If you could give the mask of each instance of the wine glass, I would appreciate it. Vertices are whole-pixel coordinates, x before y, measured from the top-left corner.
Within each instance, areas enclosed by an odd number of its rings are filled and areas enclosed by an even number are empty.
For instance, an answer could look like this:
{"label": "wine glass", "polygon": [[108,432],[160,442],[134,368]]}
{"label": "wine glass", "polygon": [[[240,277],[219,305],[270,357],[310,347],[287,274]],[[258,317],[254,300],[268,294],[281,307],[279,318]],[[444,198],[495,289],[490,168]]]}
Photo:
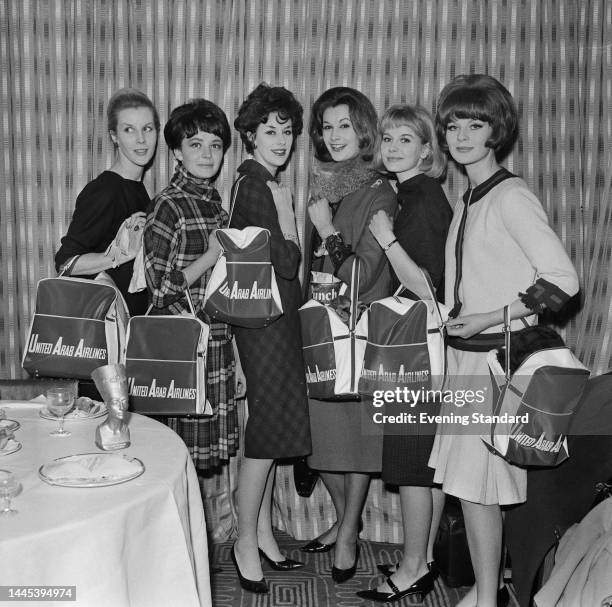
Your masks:
{"label": "wine glass", "polygon": [[5,515],[15,515],[18,511],[11,507],[11,498],[17,495],[21,489],[21,485],[17,480],[16,474],[8,470],[4,470],[0,469],[0,495],[5,501],[5,506],[0,511],[0,516]]}
{"label": "wine glass", "polygon": [[71,433],[63,429],[64,421],[64,416],[73,408],[75,401],[74,391],[70,388],[57,387],[49,389],[46,393],[47,399],[47,409],[54,415],[58,417],[58,428],[50,432],[50,435],[57,437],[69,437]]}

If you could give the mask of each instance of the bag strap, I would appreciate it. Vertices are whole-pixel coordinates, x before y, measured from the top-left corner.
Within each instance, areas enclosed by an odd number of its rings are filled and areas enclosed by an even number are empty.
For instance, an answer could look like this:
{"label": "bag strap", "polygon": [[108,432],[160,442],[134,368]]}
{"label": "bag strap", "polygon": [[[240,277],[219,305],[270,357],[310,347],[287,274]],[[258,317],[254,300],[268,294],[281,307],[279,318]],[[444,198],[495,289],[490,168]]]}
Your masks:
{"label": "bag strap", "polygon": [[60,265],[60,270],[58,274],[59,277],[66,276],[71,276],[73,269],[81,255],[76,255],[68,259],[61,267]]}
{"label": "bag strap", "polygon": [[191,314],[195,317],[196,317],[195,307],[192,298],[189,287],[188,287],[184,290],[187,299],[188,305],[190,309]]}
{"label": "bag strap", "polygon": [[[423,277],[429,295],[435,307],[436,313],[438,320],[439,326],[442,326],[444,322],[439,305],[439,303],[435,294],[435,290],[429,274],[424,268],[419,267],[420,272]],[[400,285],[393,296],[396,297],[403,291],[407,289],[402,283]]]}
{"label": "bag strap", "polygon": [[438,318],[439,326],[442,326],[444,322],[439,305],[439,303],[435,294],[435,290],[429,274],[425,269],[418,267],[423,277],[425,282],[431,299],[434,305]]}
{"label": "bag strap", "polygon": [[510,315],[510,308],[507,304],[503,309],[503,330],[504,334],[505,356],[505,376],[506,382],[510,382],[510,363],[511,331],[510,322],[511,324]]}
{"label": "bag strap", "polygon": [[351,276],[351,283],[350,296],[351,302],[350,306],[349,327],[350,331],[354,331],[357,323],[357,313],[359,292],[360,274],[361,263],[356,255],[352,263]]}
{"label": "bag strap", "polygon": [[[189,287],[187,287],[184,291],[188,304],[190,311],[193,316],[197,318],[196,316],[195,309]],[[148,316],[153,308],[153,304],[150,304],[145,312],[144,316]]]}
{"label": "bag strap", "polygon": [[228,229],[230,226],[232,217],[235,206],[235,203],[237,195],[239,183],[247,176],[242,175],[235,183],[232,189],[232,199],[230,205],[230,210],[228,222]]}

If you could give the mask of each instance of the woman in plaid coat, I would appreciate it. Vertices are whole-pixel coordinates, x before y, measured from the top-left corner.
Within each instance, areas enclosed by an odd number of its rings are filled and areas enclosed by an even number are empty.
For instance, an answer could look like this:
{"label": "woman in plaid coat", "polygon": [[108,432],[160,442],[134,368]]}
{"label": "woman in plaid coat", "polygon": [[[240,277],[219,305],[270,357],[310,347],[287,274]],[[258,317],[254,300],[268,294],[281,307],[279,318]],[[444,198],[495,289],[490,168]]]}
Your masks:
{"label": "woman in plaid coat", "polygon": [[213,231],[227,226],[228,217],[221,205],[221,198],[212,183],[218,172],[231,140],[230,128],[224,112],[213,103],[203,99],[196,99],[174,109],[164,129],[164,136],[177,161],[176,170],[169,184],[152,201],[145,226],[144,241],[146,280],[154,314],[181,314],[189,311],[185,291],[189,289],[194,303],[196,315],[210,327],[207,355],[207,397],[213,408],[213,417],[204,419],[168,418],[168,423],[185,441],[198,469],[205,470],[216,466],[236,453],[238,445],[238,421],[235,403],[235,364],[230,327],[224,323],[211,321],[204,311],[204,296],[207,282],[221,250]]}

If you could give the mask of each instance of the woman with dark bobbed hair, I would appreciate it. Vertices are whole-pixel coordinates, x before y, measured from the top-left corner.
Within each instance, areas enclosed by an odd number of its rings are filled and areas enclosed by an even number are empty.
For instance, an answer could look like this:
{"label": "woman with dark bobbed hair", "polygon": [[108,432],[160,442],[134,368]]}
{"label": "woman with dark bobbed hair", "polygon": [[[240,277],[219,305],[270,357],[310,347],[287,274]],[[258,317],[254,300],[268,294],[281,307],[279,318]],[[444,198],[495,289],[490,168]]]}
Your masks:
{"label": "woman with dark bobbed hair", "polygon": [[[482,391],[486,398],[477,405],[468,403],[460,410],[465,417],[480,413],[490,413],[493,407],[486,352],[504,346],[504,307],[509,306],[511,331],[522,329],[524,318],[530,325],[537,324],[537,314],[545,309],[558,310],[579,290],[578,276],[562,244],[551,228],[542,205],[523,180],[500,166],[499,162],[515,141],[518,133],[518,114],[512,95],[499,81],[487,74],[459,75],[443,88],[438,101],[435,121],[440,144],[465,171],[468,179],[468,189],[456,204],[445,247],[445,298],[451,311],[446,325],[448,333],[448,392]],[[429,463],[435,469],[434,482],[441,484],[443,492],[460,498],[476,583],[459,604],[463,607],[491,607],[508,603],[508,590],[498,587],[502,549],[502,508],[526,500],[526,470],[511,464],[489,451],[479,436],[490,432],[490,425],[473,423],[462,433],[454,424],[440,423],[437,430]],[[453,402],[444,402],[441,411],[444,417],[457,411]]]}
{"label": "woman with dark bobbed hair", "polygon": [[[107,128],[115,149],[116,155],[112,166],[86,185],[77,198],[75,209],[67,232],[55,257],[57,269],[64,268],[67,275],[93,276],[104,270],[108,273],[125,299],[130,315],[144,314],[147,307],[147,291],[130,293],[128,289],[132,276],[135,256],[139,248],[146,208],[151,200],[141,179],[152,161],[156,150],[160,122],[156,108],[145,94],[135,88],[117,90],[112,96],[107,107]],[[125,252],[110,246],[124,221],[133,217],[129,249]]]}
{"label": "woman with dark bobbed hair", "polygon": [[234,327],[239,354],[246,378],[249,413],[244,440],[244,454],[238,485],[238,538],[232,550],[232,557],[243,588],[256,593],[269,592],[261,567],[260,554],[274,570],[288,570],[301,567],[302,563],[284,558],[272,533],[271,506],[276,459],[304,456],[310,452],[310,439],[307,396],[302,356],[298,308],[301,303],[301,289],[298,275],[301,256],[291,193],[288,187],[277,183],[277,173],[286,165],[294,148],[295,140],[302,130],[302,106],[286,88],[259,84],[241,105],[234,124],[250,157],[238,167],[239,177],[232,189],[231,227],[240,229],[253,225],[270,231],[271,260],[276,276],[284,314],[267,327],[254,329]]}
{"label": "woman with dark bobbed hair", "polygon": [[[335,87],[324,92],[313,105],[309,130],[316,154],[311,179],[311,199],[308,212],[316,233],[317,246],[311,269],[329,273],[350,286],[353,261],[360,264],[359,302],[366,305],[391,293],[391,274],[385,254],[368,228],[373,216],[381,209],[393,217],[396,209],[396,195],[387,180],[380,177],[373,163],[377,134],[377,114],[369,99],[359,91],[345,87]],[[357,542],[360,518],[371,474],[380,471],[382,452],[381,430],[364,411],[368,403],[319,401],[311,398],[309,404],[312,438],[312,453],[308,464],[321,472],[321,477],[331,496],[336,512],[336,521],[330,529],[301,549],[307,552],[326,552],[335,545],[332,578],[339,584],[354,576],[360,551]]]}
{"label": "woman with dark bobbed hair", "polygon": [[175,172],[168,185],[152,201],[145,226],[144,243],[146,279],[154,314],[182,314],[190,311],[185,292],[189,288],[197,317],[210,326],[206,365],[206,395],[213,408],[213,417],[202,419],[168,417],[168,425],[182,437],[189,449],[197,469],[206,470],[215,467],[235,454],[238,446],[238,421],[235,403],[235,364],[231,329],[227,324],[211,320],[204,310],[204,298],[206,286],[221,250],[214,231],[227,226],[228,216],[221,204],[221,198],[213,185],[231,141],[230,127],[224,112],[212,102],[202,99],[194,99],[174,109],[164,128],[164,137],[177,162]]}

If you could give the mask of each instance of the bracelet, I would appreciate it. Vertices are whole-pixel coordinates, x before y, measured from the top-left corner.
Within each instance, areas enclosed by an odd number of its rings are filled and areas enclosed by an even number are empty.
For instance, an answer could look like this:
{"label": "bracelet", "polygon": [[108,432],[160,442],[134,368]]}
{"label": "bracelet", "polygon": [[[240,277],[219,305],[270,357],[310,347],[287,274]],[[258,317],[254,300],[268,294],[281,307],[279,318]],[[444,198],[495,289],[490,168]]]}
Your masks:
{"label": "bracelet", "polygon": [[389,243],[386,246],[382,246],[383,251],[387,251],[391,246],[398,242],[398,239],[396,238]]}
{"label": "bracelet", "polygon": [[283,233],[283,237],[287,240],[290,240],[296,243],[297,244],[299,244],[299,240],[296,234],[287,233]]}
{"label": "bracelet", "polygon": [[325,240],[325,247],[333,264],[336,271],[337,271],[347,258],[353,254],[350,245],[345,244],[341,233],[335,232],[327,237]]}

